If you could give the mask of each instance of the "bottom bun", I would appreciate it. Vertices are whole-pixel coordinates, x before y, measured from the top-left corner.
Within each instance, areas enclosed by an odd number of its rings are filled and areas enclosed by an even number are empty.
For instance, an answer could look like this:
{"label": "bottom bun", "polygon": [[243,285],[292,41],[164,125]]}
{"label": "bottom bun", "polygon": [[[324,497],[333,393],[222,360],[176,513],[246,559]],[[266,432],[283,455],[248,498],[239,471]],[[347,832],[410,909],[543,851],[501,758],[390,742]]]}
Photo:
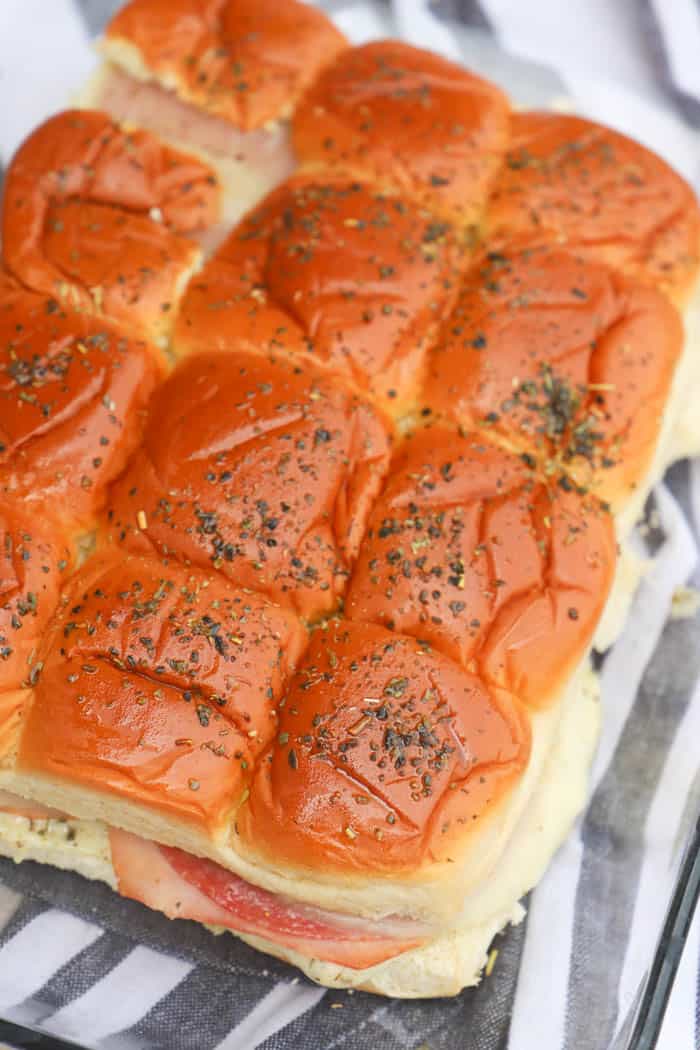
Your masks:
{"label": "bottom bun", "polygon": [[[493,937],[508,924],[518,924],[526,913],[518,900],[538,882],[586,800],[588,771],[599,732],[599,694],[596,676],[587,668],[578,674],[578,688],[567,691],[557,735],[538,785],[490,880],[485,900],[499,900],[499,908],[491,913],[486,905],[480,915],[477,890],[470,896],[469,924],[440,935],[431,942],[371,968],[356,970],[308,957],[255,936],[238,935],[251,946],[292,963],[318,984],[336,988],[356,988],[392,997],[413,998],[457,995],[463,988],[479,983]],[[117,887],[111,859],[107,826],[98,821],[67,819],[36,819],[0,812],[0,853],[18,862],[29,859],[76,872]]]}

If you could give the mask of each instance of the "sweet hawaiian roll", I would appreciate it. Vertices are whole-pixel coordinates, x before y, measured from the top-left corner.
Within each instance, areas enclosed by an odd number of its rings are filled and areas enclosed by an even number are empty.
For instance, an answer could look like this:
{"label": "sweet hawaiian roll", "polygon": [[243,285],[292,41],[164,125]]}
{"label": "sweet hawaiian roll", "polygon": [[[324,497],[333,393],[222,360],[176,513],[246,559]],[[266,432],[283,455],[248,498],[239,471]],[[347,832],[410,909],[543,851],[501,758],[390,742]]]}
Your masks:
{"label": "sweet hawaiian roll", "polygon": [[586,487],[619,510],[643,481],[653,458],[676,366],[683,347],[683,327],[677,311],[663,294],[606,266],[556,248],[533,247],[526,239],[483,254],[468,272],[458,300],[430,356],[424,396],[427,406],[537,459],[540,468],[566,488],[572,483]]}
{"label": "sweet hawaiian roll", "polygon": [[376,398],[384,409],[396,416],[415,402],[427,351],[442,316],[454,300],[463,253],[449,223],[439,221],[420,206],[359,181],[294,178],[271,193],[260,206],[246,216],[187,289],[173,335],[173,346],[177,355],[201,349],[261,349],[308,354]]}
{"label": "sweet hawaiian roll", "polygon": [[27,287],[52,295],[60,301],[118,321],[161,342],[167,337],[172,312],[189,278],[201,261],[201,250],[188,235],[205,228],[217,218],[219,190],[214,172],[197,158],[169,149],[147,132],[124,130],[102,112],[69,110],[52,117],[31,134],[19,148],[10,165],[5,183],[2,214],[3,253],[6,267]]}
{"label": "sweet hawaiian roll", "polygon": [[384,40],[345,50],[320,74],[299,103],[293,119],[293,145],[302,165],[338,169],[394,187],[438,213],[448,215],[464,226],[479,225],[487,198],[509,140],[509,104],[503,93],[493,84],[428,51],[398,41]]}
{"label": "sweet hawaiian roll", "polygon": [[214,835],[223,829],[249,778],[255,756],[276,733],[276,704],[307,638],[296,616],[257,594],[231,585],[223,577],[148,556],[126,556],[115,549],[109,557],[91,559],[72,580],[48,633],[33,674],[34,698],[19,739],[16,769],[22,774],[52,779],[149,806]]}
{"label": "sweet hawaiian roll", "polygon": [[309,365],[259,354],[210,352],[187,357],[154,395],[143,443],[109,495],[105,536],[138,551],[154,550],[194,565],[218,569],[238,585],[249,587],[291,605],[305,618],[313,619],[333,609],[342,595],[369,513],[388,466],[391,442],[387,423],[369,404],[354,395],[340,380]]}
{"label": "sweet hawaiian roll", "polygon": [[57,298],[30,292],[0,271],[0,505],[22,504],[33,519],[47,518],[69,535],[88,531],[105,500],[106,486],[119,474],[139,440],[145,423],[145,405],[163,370],[156,349],[135,338],[131,338],[112,325],[66,307]]}
{"label": "sweet hawaiian roll", "polygon": [[5,739],[10,735],[16,718],[20,713],[23,697],[20,690],[31,687],[33,663],[48,623],[58,604],[61,585],[72,567],[73,558],[65,542],[35,514],[28,513],[18,506],[4,503],[0,498],[0,756],[3,752]]}
{"label": "sweet hawaiian roll", "polygon": [[101,47],[107,57],[138,81],[153,81],[186,102],[245,131],[288,118],[298,98],[320,69],[348,44],[344,36],[320,10],[296,0],[132,0],[117,13],[108,26]]}
{"label": "sweet hawaiian roll", "polygon": [[297,668],[280,714],[279,732],[260,761],[248,797],[237,814],[237,827],[244,843],[263,855],[307,869],[367,874],[409,873],[456,856],[483,816],[509,795],[527,764],[530,752],[530,728],[527,713],[507,692],[487,687],[483,680],[432,650],[427,643],[372,625],[336,620],[315,631],[308,649]]}
{"label": "sweet hawaiian roll", "polygon": [[437,426],[416,430],[398,448],[385,488],[373,509],[348,590],[344,612],[349,619],[376,623],[429,644],[489,683],[506,689],[527,704],[540,708],[558,697],[585,653],[609,593],[616,562],[616,544],[612,519],[595,498],[564,490],[535,473],[525,458],[492,444],[483,434]]}
{"label": "sweet hawaiian roll", "polygon": [[526,232],[543,241],[565,243],[580,253],[605,262],[663,290],[681,304],[690,297],[700,267],[700,212],[694,191],[666,162],[645,147],[611,129],[576,116],[545,112],[513,113],[509,148],[489,202],[487,226],[490,242]]}

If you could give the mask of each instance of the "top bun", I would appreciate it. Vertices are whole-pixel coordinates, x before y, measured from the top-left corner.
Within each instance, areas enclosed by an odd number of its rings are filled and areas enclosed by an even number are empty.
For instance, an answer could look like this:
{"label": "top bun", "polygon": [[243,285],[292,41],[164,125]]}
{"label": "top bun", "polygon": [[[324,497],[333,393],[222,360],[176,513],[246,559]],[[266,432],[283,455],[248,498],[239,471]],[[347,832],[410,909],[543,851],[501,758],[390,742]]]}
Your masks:
{"label": "top bun", "polygon": [[495,686],[504,687],[531,707],[545,707],[560,695],[589,642],[607,599],[615,568],[615,539],[612,519],[595,498],[568,491],[538,473],[523,458],[492,443],[485,434],[437,426],[419,428],[397,449],[386,485],[374,507],[350,584],[344,608],[347,618],[377,623],[422,640]]}
{"label": "top bun", "polygon": [[222,828],[239,798],[255,756],[276,731],[275,706],[307,638],[295,615],[244,589],[233,587],[220,577],[147,557],[126,557],[112,550],[106,557],[93,559],[72,578],[41,651],[42,660],[35,664],[33,702],[21,734],[18,763],[24,771],[52,775],[147,804],[214,832]]}
{"label": "top bun", "polygon": [[645,147],[611,129],[576,116],[545,112],[520,112],[512,115],[510,140],[504,164],[494,186],[488,208],[488,242],[495,247],[500,239],[526,234],[544,243],[557,243],[573,251],[610,264],[643,281],[659,287],[681,304],[688,300],[700,268],[700,210],[693,190],[666,162]]}
{"label": "top bun", "polygon": [[394,188],[440,214],[449,216],[464,225],[479,224],[486,199],[508,143],[508,100],[495,85],[434,54],[397,41],[385,40],[346,50],[322,72],[300,102],[293,121],[293,144],[302,165],[337,168]]}
{"label": "top bun", "polygon": [[391,435],[383,417],[336,378],[307,363],[241,352],[209,353],[188,356],[154,395],[143,443],[109,495],[105,535],[136,551],[155,551],[201,567],[213,567],[233,581],[289,604],[310,621],[333,610],[341,598],[364,531],[366,519],[388,468]]}
{"label": "top bun", "polygon": [[652,462],[676,365],[683,347],[683,326],[675,308],[662,293],[604,265],[576,256],[557,246],[543,247],[527,238],[501,244],[500,250],[481,253],[468,272],[453,312],[445,322],[429,359],[425,404],[471,428],[484,428],[487,434],[536,459],[544,472],[568,486],[571,478],[620,510],[642,481]]}
{"label": "top bun", "polygon": [[376,399],[384,410],[396,417],[416,403],[428,348],[435,336],[440,319],[457,292],[460,266],[464,257],[451,223],[437,221],[429,211],[370,183],[340,179],[296,177],[282,184],[244,219],[190,285],[184,297],[172,341],[177,354],[205,349],[256,349],[308,355]]}
{"label": "top bun", "polygon": [[245,131],[288,116],[302,91],[322,66],[347,45],[345,37],[321,11],[294,0],[162,0],[130,0],[109,23],[102,48],[107,57],[141,80],[153,79],[188,102],[209,113],[223,118]]}
{"label": "top bun", "polygon": [[52,521],[54,529],[74,537],[94,527],[96,516],[104,503],[107,485],[114,480],[141,439],[148,397],[163,374],[159,353],[143,341],[128,337],[113,325],[65,307],[55,298],[30,292],[0,271],[0,505],[23,505],[30,513]]}
{"label": "top bun", "polygon": [[53,296],[61,303],[117,321],[160,342],[166,339],[171,317],[184,286],[200,258],[199,248],[187,235],[205,228],[219,216],[219,188],[213,171],[200,160],[165,146],[147,131],[126,131],[99,111],[68,110],[49,119],[23,141],[7,171],[2,210],[2,235],[5,266],[27,287]]}

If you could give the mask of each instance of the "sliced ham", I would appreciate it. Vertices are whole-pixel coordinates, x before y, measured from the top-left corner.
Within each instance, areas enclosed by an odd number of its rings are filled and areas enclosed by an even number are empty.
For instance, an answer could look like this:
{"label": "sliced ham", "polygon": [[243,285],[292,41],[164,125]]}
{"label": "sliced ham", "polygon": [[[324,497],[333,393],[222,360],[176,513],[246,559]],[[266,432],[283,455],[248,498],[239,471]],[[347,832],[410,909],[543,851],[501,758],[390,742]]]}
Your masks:
{"label": "sliced ham", "polygon": [[110,829],[112,860],[120,893],[174,918],[186,918],[211,925],[222,926],[240,933],[256,935],[275,944],[290,948],[309,958],[315,958],[356,969],[363,969],[381,963],[423,943],[426,936],[408,935],[409,923],[394,923],[390,935],[379,925],[350,925],[347,919],[309,906],[299,905],[251,884],[213,862],[170,847],[165,847],[119,830]]}
{"label": "sliced ham", "polygon": [[103,109],[119,122],[143,128],[176,145],[201,151],[215,168],[224,189],[224,205],[221,222],[191,235],[208,257],[216,250],[242,215],[268,192],[291,174],[296,165],[287,122],[281,122],[266,128],[243,132],[228,121],[180,100],[176,95],[155,83],[137,80],[112,64],[106,64],[90,103]]}
{"label": "sliced ham", "polygon": [[0,813],[23,817],[27,819],[34,820],[65,819],[67,815],[61,811],[44,806],[31,800],[27,800],[19,796],[0,789]]}
{"label": "sliced ham", "polygon": [[117,121],[130,123],[146,129],[165,139],[169,139],[203,151],[213,157],[234,161],[263,173],[271,184],[281,181],[292,171],[295,163],[291,147],[288,124],[281,123],[245,133],[226,120],[210,114],[178,99],[174,92],[168,91],[155,83],[136,80],[114,66],[108,65],[99,84],[98,94],[94,104],[106,110]]}

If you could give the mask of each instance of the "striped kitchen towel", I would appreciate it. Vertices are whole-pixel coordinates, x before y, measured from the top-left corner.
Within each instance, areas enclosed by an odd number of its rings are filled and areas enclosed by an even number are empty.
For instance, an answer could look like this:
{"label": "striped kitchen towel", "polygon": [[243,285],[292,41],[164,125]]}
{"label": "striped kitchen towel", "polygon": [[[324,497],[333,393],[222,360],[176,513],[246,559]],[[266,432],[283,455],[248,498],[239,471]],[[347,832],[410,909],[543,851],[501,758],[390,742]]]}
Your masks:
{"label": "striped kitchen towel", "polygon": [[[687,837],[700,808],[700,617],[670,618],[673,595],[687,580],[700,585],[697,561],[700,538],[700,463],[676,465],[654,495],[637,542],[654,564],[636,599],[625,634],[601,663],[605,728],[593,772],[590,807],[529,902],[527,920],[498,939],[496,964],[490,979],[450,1001],[388,1002],[367,995],[324,991],[228,936],[214,937],[192,923],[174,923],[75,875],[0,861],[0,1015],[91,1047],[107,1050],[327,1050],[331,1048],[395,1050],[623,1050]],[[565,95],[590,116],[607,121],[651,144],[692,180],[699,175],[700,7],[697,0],[537,0],[425,0],[396,0],[390,5],[330,0],[325,6],[356,41],[390,33],[441,51],[491,75],[526,105],[543,105]],[[118,0],[0,0],[0,162],[7,159],[27,130],[68,98],[92,68],[88,39],[99,31]],[[660,1050],[690,1050],[700,1044],[700,923],[694,922],[663,1029]]]}

